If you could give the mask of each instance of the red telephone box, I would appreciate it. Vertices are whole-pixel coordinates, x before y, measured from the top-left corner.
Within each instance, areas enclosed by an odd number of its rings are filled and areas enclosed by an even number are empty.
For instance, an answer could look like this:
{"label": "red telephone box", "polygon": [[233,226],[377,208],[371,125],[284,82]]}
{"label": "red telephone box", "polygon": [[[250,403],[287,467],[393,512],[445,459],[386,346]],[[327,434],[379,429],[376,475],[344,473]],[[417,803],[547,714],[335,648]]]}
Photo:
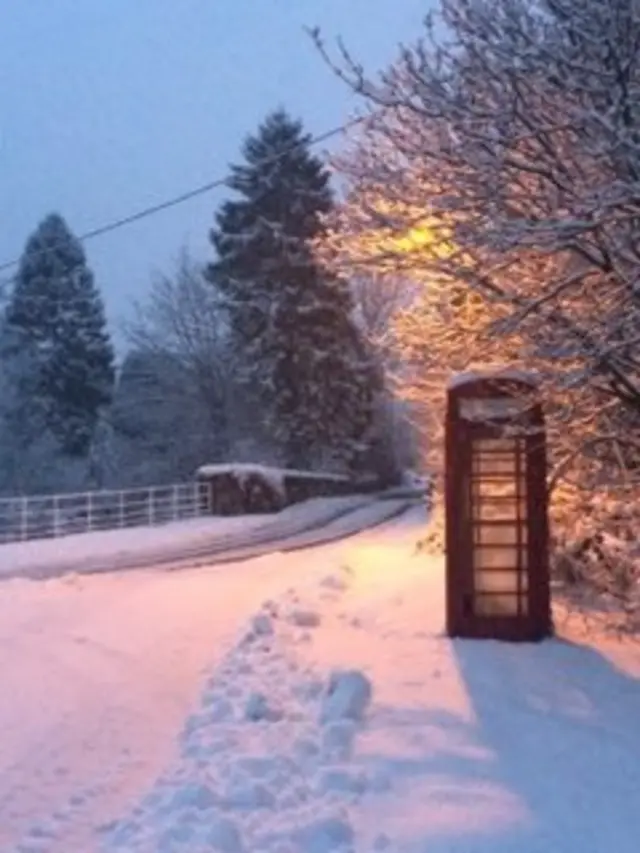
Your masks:
{"label": "red telephone box", "polygon": [[453,380],[448,390],[445,448],[446,564],[447,629],[450,636],[521,641],[539,641],[552,633],[550,601],[548,505],[546,483],[546,441],[542,407],[536,399],[536,379],[516,371],[506,371],[488,374],[463,374]]}

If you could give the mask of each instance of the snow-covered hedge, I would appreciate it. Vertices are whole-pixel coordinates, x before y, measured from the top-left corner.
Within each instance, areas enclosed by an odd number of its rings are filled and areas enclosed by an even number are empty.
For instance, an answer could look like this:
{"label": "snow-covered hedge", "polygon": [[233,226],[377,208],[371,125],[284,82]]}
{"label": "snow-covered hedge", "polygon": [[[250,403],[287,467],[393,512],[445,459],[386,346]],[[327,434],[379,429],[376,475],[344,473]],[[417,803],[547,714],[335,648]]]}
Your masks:
{"label": "snow-covered hedge", "polygon": [[623,499],[608,493],[576,495],[565,492],[552,501],[552,569],[554,577],[569,591],[590,591],[605,601],[622,606],[631,616],[640,617],[640,543],[637,536],[640,525],[640,507],[632,494]]}
{"label": "snow-covered hedge", "polygon": [[[583,600],[591,607],[601,605],[624,612],[626,627],[640,625],[640,503],[630,496],[623,500],[606,493],[579,493],[573,489],[562,487],[554,492],[551,502],[551,538],[550,557],[552,578],[558,592],[569,597],[575,607]],[[427,555],[443,555],[445,551],[445,518],[442,503],[440,500],[432,510],[430,521],[423,536],[416,544],[416,552]]]}

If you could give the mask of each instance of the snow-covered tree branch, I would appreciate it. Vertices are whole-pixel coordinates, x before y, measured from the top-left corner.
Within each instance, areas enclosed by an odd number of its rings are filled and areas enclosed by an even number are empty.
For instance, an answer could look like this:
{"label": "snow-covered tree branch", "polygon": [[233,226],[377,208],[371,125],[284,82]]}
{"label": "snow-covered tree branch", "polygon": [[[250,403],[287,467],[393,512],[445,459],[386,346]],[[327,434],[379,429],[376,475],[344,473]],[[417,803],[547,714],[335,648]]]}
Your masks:
{"label": "snow-covered tree branch", "polygon": [[232,366],[224,324],[215,293],[205,280],[201,268],[184,250],[180,255],[172,272],[156,276],[145,301],[136,304],[133,318],[126,328],[130,349],[120,372],[111,411],[107,414],[113,483],[135,486],[190,478],[199,464],[228,459],[230,444],[229,420],[233,418]]}
{"label": "snow-covered tree branch", "polygon": [[[403,50],[397,63],[375,80],[367,77],[343,50],[338,71],[371,107],[365,129],[336,164],[348,180],[350,193],[324,248],[339,268],[408,274],[423,282],[421,304],[401,319],[403,349],[420,368],[412,374],[442,384],[436,372],[506,361],[536,368],[545,380],[551,418],[560,437],[583,440],[590,473],[597,479],[616,471],[625,477],[637,454],[626,439],[637,426],[640,406],[639,217],[638,88],[640,84],[640,4],[634,0],[536,0],[442,0],[440,20],[427,19],[422,40]],[[609,437],[607,451],[590,441],[594,436]]]}
{"label": "snow-covered tree branch", "polygon": [[[228,334],[216,294],[204,277],[203,271],[186,250],[182,250],[173,273],[157,275],[147,300],[136,304],[133,322],[129,323],[127,331],[130,344],[136,350],[171,358],[181,369],[180,387],[175,390],[183,395],[186,390],[197,399],[206,416],[207,429],[215,439],[224,458],[228,451],[228,420],[230,412],[231,380],[233,369],[228,343]],[[183,386],[186,378],[187,389]]]}

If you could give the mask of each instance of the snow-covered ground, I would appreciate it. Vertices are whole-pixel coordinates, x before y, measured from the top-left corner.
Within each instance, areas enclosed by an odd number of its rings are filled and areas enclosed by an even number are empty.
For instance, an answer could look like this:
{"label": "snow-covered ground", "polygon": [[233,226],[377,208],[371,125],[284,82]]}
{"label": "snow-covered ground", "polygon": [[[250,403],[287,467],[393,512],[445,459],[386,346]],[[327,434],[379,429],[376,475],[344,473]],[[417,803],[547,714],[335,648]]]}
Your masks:
{"label": "snow-covered ground", "polygon": [[198,547],[218,537],[223,537],[258,527],[269,520],[269,516],[256,515],[224,518],[208,516],[154,526],[148,526],[73,534],[64,537],[0,544],[0,575],[38,571],[46,572],[49,566],[74,563],[80,567],[97,556],[113,559],[135,558],[153,551],[162,551],[179,543],[187,547]]}
{"label": "snow-covered ground", "polygon": [[640,832],[640,645],[617,642],[567,622],[568,638],[532,646],[448,640],[443,634],[443,562],[414,552],[416,540],[424,531],[424,509],[395,522],[342,542],[304,552],[270,556],[229,568],[79,577],[38,582],[11,579],[0,586],[0,850],[12,853],[202,853],[215,850],[225,853],[327,853],[338,850],[422,853],[636,853]]}
{"label": "snow-covered ground", "polygon": [[[154,526],[76,534],[59,538],[0,544],[0,578],[23,576],[46,578],[72,571],[82,573],[111,571],[115,569],[186,560],[196,563],[203,558],[209,563],[215,552],[255,549],[264,541],[275,542],[296,536],[303,543],[308,531],[332,525],[337,535],[350,533],[377,522],[378,517],[384,517],[390,501],[383,502],[372,496],[355,495],[338,498],[318,498],[293,505],[276,514],[222,518],[212,516]],[[402,498],[395,502],[401,507]]]}

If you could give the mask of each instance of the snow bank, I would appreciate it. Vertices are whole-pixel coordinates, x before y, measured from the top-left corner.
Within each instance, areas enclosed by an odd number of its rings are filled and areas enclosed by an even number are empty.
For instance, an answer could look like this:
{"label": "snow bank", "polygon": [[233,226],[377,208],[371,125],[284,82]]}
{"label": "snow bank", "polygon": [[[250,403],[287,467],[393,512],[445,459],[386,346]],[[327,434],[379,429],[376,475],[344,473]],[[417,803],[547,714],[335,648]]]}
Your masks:
{"label": "snow bank", "polygon": [[177,541],[187,547],[196,547],[216,539],[259,527],[271,520],[271,516],[251,516],[239,518],[217,518],[209,517],[170,523],[159,526],[122,529],[70,535],[62,538],[0,544],[0,575],[8,573],[18,574],[35,567],[65,562],[77,564],[80,570],[82,563],[95,559],[96,555],[109,556],[116,560],[145,554],[176,546]]}
{"label": "snow bank", "polygon": [[330,677],[321,712],[321,721],[326,722],[349,719],[358,720],[362,719],[371,699],[372,691],[372,685],[368,678],[361,672],[355,670],[346,672],[336,671]]}

